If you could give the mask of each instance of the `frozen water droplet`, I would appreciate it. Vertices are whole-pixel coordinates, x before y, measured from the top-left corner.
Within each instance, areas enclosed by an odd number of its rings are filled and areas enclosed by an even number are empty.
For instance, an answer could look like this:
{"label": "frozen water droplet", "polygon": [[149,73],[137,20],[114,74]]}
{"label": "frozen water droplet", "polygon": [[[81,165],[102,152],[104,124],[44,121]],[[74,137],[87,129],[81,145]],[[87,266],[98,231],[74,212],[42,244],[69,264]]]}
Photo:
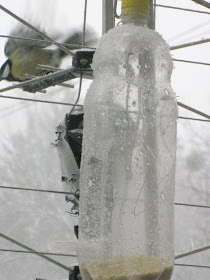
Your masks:
{"label": "frozen water droplet", "polygon": [[163,192],[162,191],[160,195],[162,200],[165,201],[165,196]]}
{"label": "frozen water droplet", "polygon": [[165,87],[164,91],[167,97],[168,95],[169,97],[169,92]]}

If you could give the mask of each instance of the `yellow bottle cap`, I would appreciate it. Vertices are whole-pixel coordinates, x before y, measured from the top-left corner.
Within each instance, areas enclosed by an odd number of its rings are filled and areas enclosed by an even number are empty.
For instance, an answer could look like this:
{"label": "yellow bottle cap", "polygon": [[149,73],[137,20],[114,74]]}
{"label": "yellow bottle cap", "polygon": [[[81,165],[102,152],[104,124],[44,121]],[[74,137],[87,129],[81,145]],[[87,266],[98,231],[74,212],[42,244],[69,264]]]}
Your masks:
{"label": "yellow bottle cap", "polygon": [[149,14],[150,4],[150,0],[122,0],[122,5],[121,10],[122,14],[125,13],[136,13]]}

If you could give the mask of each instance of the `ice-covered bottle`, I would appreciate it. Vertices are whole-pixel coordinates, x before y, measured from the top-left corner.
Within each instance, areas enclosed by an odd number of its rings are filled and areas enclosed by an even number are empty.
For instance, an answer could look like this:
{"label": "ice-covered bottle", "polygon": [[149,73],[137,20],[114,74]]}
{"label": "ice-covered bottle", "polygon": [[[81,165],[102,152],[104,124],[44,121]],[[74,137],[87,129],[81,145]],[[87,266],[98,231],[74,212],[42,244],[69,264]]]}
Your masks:
{"label": "ice-covered bottle", "polygon": [[177,105],[170,81],[173,66],[168,45],[158,33],[146,27],[150,0],[137,1],[125,0],[122,3],[122,25],[116,27],[103,36],[95,53],[92,67],[94,72],[94,79],[88,91],[84,105],[84,127],[80,185],[80,206],[78,255],[80,268],[83,280],[135,279],[144,280],[170,280],[172,272],[174,259],[174,201]]}

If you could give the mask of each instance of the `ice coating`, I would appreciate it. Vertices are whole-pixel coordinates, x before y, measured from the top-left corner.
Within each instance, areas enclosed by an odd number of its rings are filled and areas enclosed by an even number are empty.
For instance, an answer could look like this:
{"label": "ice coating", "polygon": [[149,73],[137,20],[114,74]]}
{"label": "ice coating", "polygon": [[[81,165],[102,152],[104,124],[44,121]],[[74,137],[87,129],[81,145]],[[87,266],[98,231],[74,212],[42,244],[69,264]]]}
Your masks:
{"label": "ice coating", "polygon": [[[132,54],[141,53],[145,50],[152,52],[160,52],[157,59],[163,63],[167,63],[167,78],[171,79],[170,78],[173,67],[170,52],[169,45],[165,42],[160,34],[149,29],[141,26],[130,25],[128,24],[119,26],[111,30],[101,38],[99,45],[93,59],[92,69],[93,69],[95,77],[101,74],[101,71],[107,66],[109,67],[110,71],[114,71],[117,75],[116,71],[120,65],[126,64],[126,56]],[[109,57],[109,60],[106,58]]]}
{"label": "ice coating", "polygon": [[[146,259],[152,256],[162,259],[167,259],[170,267],[172,267],[174,258],[173,231],[174,174],[175,167],[177,106],[170,83],[172,68],[172,62],[168,46],[159,34],[144,27],[131,25],[122,25],[108,32],[102,39],[95,53],[92,67],[94,72],[94,79],[85,99],[84,108],[85,115],[80,188],[81,192],[80,207],[80,234],[78,251],[80,264],[90,262],[101,261],[102,265],[109,259],[115,260],[128,256],[142,256]],[[124,275],[123,279],[129,279],[129,275]],[[162,279],[169,280],[170,274]],[[154,277],[145,279],[158,279],[158,275]],[[85,280],[89,280],[83,273]]]}

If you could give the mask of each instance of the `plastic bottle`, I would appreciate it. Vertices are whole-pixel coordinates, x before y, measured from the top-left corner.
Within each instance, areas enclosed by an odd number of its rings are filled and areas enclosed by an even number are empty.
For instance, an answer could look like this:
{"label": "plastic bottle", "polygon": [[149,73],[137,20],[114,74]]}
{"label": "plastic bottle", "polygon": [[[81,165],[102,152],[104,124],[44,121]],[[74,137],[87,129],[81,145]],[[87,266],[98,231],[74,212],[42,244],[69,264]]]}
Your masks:
{"label": "plastic bottle", "polygon": [[[79,263],[83,280],[135,279],[144,280],[170,280],[172,272],[174,259],[174,200],[177,108],[175,97],[170,84],[170,80],[173,67],[168,45],[158,33],[146,27],[147,12],[139,7],[139,1],[134,1],[138,9],[126,10],[127,6],[122,7],[122,25],[115,28],[103,36],[95,53],[92,67],[94,72],[94,79],[88,91],[84,105],[84,120],[83,143],[80,184],[80,211],[79,224],[80,228],[78,249]],[[150,1],[146,0],[148,6]]]}

